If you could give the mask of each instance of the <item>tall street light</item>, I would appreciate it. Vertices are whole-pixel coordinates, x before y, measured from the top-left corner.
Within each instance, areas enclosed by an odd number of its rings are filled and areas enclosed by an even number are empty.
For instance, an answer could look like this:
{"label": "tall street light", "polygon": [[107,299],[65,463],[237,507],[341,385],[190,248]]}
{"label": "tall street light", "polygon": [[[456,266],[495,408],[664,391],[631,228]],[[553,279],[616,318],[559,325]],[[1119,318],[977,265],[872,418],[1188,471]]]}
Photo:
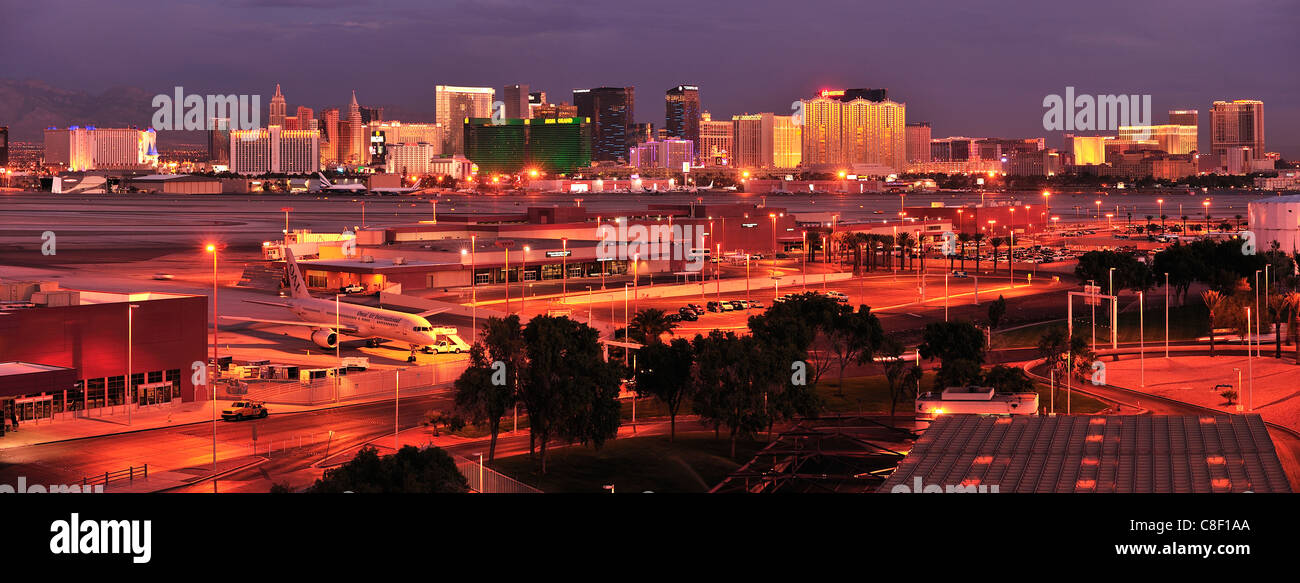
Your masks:
{"label": "tall street light", "polygon": [[1165,272],[1165,321],[1165,359],[1169,358],[1169,278],[1169,273]]}
{"label": "tall street light", "polygon": [[217,298],[217,248],[215,244],[208,244],[205,250],[213,255],[213,342],[212,349],[213,371],[212,378],[208,379],[208,390],[210,394],[212,421],[212,452],[213,492],[216,493],[218,489],[216,475],[217,460],[216,449],[217,428],[216,419],[215,378],[220,369],[217,359],[218,325]]}
{"label": "tall street light", "polygon": [[524,312],[526,304],[526,297],[527,293],[526,282],[526,274],[527,254],[530,250],[530,246],[525,245],[523,249],[521,264],[520,281],[521,285],[520,300],[520,314],[521,318],[525,317]]}

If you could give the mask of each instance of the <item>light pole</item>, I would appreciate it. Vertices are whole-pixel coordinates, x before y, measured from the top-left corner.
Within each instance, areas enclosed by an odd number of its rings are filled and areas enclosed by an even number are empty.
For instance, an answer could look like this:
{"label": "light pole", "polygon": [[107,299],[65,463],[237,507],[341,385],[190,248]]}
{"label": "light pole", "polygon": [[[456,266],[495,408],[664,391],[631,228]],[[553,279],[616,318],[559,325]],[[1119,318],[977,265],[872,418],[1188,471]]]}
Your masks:
{"label": "light pole", "polygon": [[283,231],[284,235],[283,241],[286,245],[288,244],[289,224],[289,213],[293,211],[293,207],[282,207],[280,210],[285,213],[285,226]]}
{"label": "light pole", "polygon": [[334,373],[335,383],[334,400],[337,404],[339,397],[340,382],[341,356],[340,312],[340,298],[342,294],[336,293],[335,296],[336,303],[335,310],[334,342],[336,351],[336,369]]}
{"label": "light pole", "polygon": [[[1140,349],[1140,388],[1145,388],[1145,359],[1144,336],[1144,291],[1138,291],[1140,324],[1139,327]],[[1114,305],[1114,300],[1111,305]]]}
{"label": "light pole", "polygon": [[808,251],[807,246],[807,232],[806,230],[802,232],[801,255],[802,255],[801,260],[802,275],[801,280],[801,291],[806,292],[807,274],[806,267]]}
{"label": "light pole", "polygon": [[567,300],[567,237],[562,237],[562,296],[563,300]]}
{"label": "light pole", "polygon": [[944,286],[945,290],[944,299],[944,308],[945,322],[948,322],[949,318],[949,272],[945,270],[944,275]]}
{"label": "light pole", "polygon": [[128,415],[128,425],[132,424],[132,411],[134,403],[134,393],[132,385],[133,359],[133,316],[134,310],[140,307],[138,304],[128,304],[128,330],[127,349],[128,355],[124,389]]}
{"label": "light pole", "polygon": [[521,285],[520,300],[520,314],[521,318],[524,317],[524,313],[526,305],[527,288],[526,287],[526,274],[527,254],[530,250],[530,246],[524,246],[522,255],[521,264],[520,281]]}
{"label": "light pole", "polygon": [[1165,216],[1163,212],[1163,198],[1159,198],[1157,201],[1158,205],[1158,211],[1160,215],[1161,221],[1161,230],[1163,234],[1165,227]]}
{"label": "light pole", "polygon": [[1165,321],[1165,359],[1169,358],[1169,273],[1165,272]]}
{"label": "light pole", "polygon": [[[213,360],[213,378],[208,379],[208,390],[210,394],[212,421],[212,452],[213,492],[216,493],[218,488],[216,476],[216,443],[217,433],[216,418],[215,379],[220,369],[217,359],[218,326],[217,297],[217,248],[215,244],[208,244],[205,250],[213,255],[213,344],[212,348]],[[287,228],[287,213],[286,215],[286,230]]]}
{"label": "light pole", "polygon": [[[1253,358],[1248,345],[1248,371],[1250,387],[1250,396],[1247,407],[1248,412],[1253,411]],[[1247,339],[1249,344],[1250,334],[1251,307],[1246,308]]]}

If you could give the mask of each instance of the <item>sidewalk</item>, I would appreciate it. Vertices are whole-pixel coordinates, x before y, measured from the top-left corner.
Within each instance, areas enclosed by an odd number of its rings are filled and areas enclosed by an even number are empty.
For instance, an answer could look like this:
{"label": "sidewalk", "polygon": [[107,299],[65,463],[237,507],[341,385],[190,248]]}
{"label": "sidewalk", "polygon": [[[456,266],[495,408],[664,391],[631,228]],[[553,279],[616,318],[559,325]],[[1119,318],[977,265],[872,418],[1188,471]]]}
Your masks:
{"label": "sidewalk", "polygon": [[162,492],[197,483],[260,464],[268,460],[260,456],[245,456],[219,461],[216,465],[215,472],[211,465],[188,467],[152,473],[146,478],[136,479],[132,481],[116,481],[105,487],[104,493],[147,493]]}
{"label": "sidewalk", "polygon": [[[150,430],[160,428],[212,422],[214,415],[212,401],[182,403],[147,409],[138,409],[131,414],[129,425],[127,412],[119,406],[116,412],[109,410],[103,417],[97,416],[55,421],[43,420],[39,423],[23,422],[17,432],[7,432],[0,440],[0,451],[11,448],[48,443]],[[299,405],[277,404],[268,405],[271,416],[319,410],[392,400],[392,395],[379,395],[353,400],[317,405]],[[409,397],[427,394],[444,387],[430,386],[415,388],[402,388],[402,397]],[[221,409],[229,406],[234,400],[215,400],[216,406],[215,416],[219,419]]]}

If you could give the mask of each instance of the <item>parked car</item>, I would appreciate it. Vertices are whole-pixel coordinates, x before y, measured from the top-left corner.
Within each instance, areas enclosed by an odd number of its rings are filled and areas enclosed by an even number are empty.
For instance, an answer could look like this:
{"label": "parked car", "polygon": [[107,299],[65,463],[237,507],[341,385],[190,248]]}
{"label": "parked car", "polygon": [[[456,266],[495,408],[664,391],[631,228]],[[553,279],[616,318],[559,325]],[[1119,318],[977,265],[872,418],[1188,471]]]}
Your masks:
{"label": "parked car", "polygon": [[665,320],[669,322],[678,322],[682,321],[683,317],[682,313],[670,313],[665,316]]}
{"label": "parked car", "polygon": [[692,309],[688,307],[684,307],[679,309],[679,315],[681,320],[688,321],[698,321],[699,315]]}
{"label": "parked car", "polygon": [[263,403],[257,401],[245,400],[243,401],[236,401],[222,411],[221,415],[223,420],[230,421],[240,421],[250,418],[264,418],[268,416],[269,412]]}
{"label": "parked car", "polygon": [[357,283],[353,283],[351,284],[345,285],[340,288],[340,293],[347,293],[351,294],[356,293],[361,293],[366,290],[365,286]]}
{"label": "parked car", "polygon": [[706,312],[705,308],[697,304],[691,303],[686,305],[686,307],[694,312],[698,315],[702,315]]}
{"label": "parked car", "polygon": [[743,310],[748,309],[748,302],[744,300],[733,300],[729,302],[733,310]]}
{"label": "parked car", "polygon": [[152,276],[154,280],[174,280],[174,275],[169,273],[156,273]]}

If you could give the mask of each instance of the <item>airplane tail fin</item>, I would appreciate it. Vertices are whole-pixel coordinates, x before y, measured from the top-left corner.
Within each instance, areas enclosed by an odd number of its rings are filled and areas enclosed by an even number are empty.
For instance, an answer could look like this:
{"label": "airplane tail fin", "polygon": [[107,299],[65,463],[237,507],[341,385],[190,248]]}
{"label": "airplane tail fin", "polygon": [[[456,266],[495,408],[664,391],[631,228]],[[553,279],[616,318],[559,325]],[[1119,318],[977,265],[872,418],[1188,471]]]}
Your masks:
{"label": "airplane tail fin", "polygon": [[332,187],[332,184],[321,172],[317,172],[316,174],[319,180],[320,186],[322,189],[326,189]]}
{"label": "airplane tail fin", "polygon": [[284,251],[286,262],[286,272],[290,286],[290,297],[297,299],[304,299],[311,298],[301,271],[291,250],[288,246],[284,246]]}

